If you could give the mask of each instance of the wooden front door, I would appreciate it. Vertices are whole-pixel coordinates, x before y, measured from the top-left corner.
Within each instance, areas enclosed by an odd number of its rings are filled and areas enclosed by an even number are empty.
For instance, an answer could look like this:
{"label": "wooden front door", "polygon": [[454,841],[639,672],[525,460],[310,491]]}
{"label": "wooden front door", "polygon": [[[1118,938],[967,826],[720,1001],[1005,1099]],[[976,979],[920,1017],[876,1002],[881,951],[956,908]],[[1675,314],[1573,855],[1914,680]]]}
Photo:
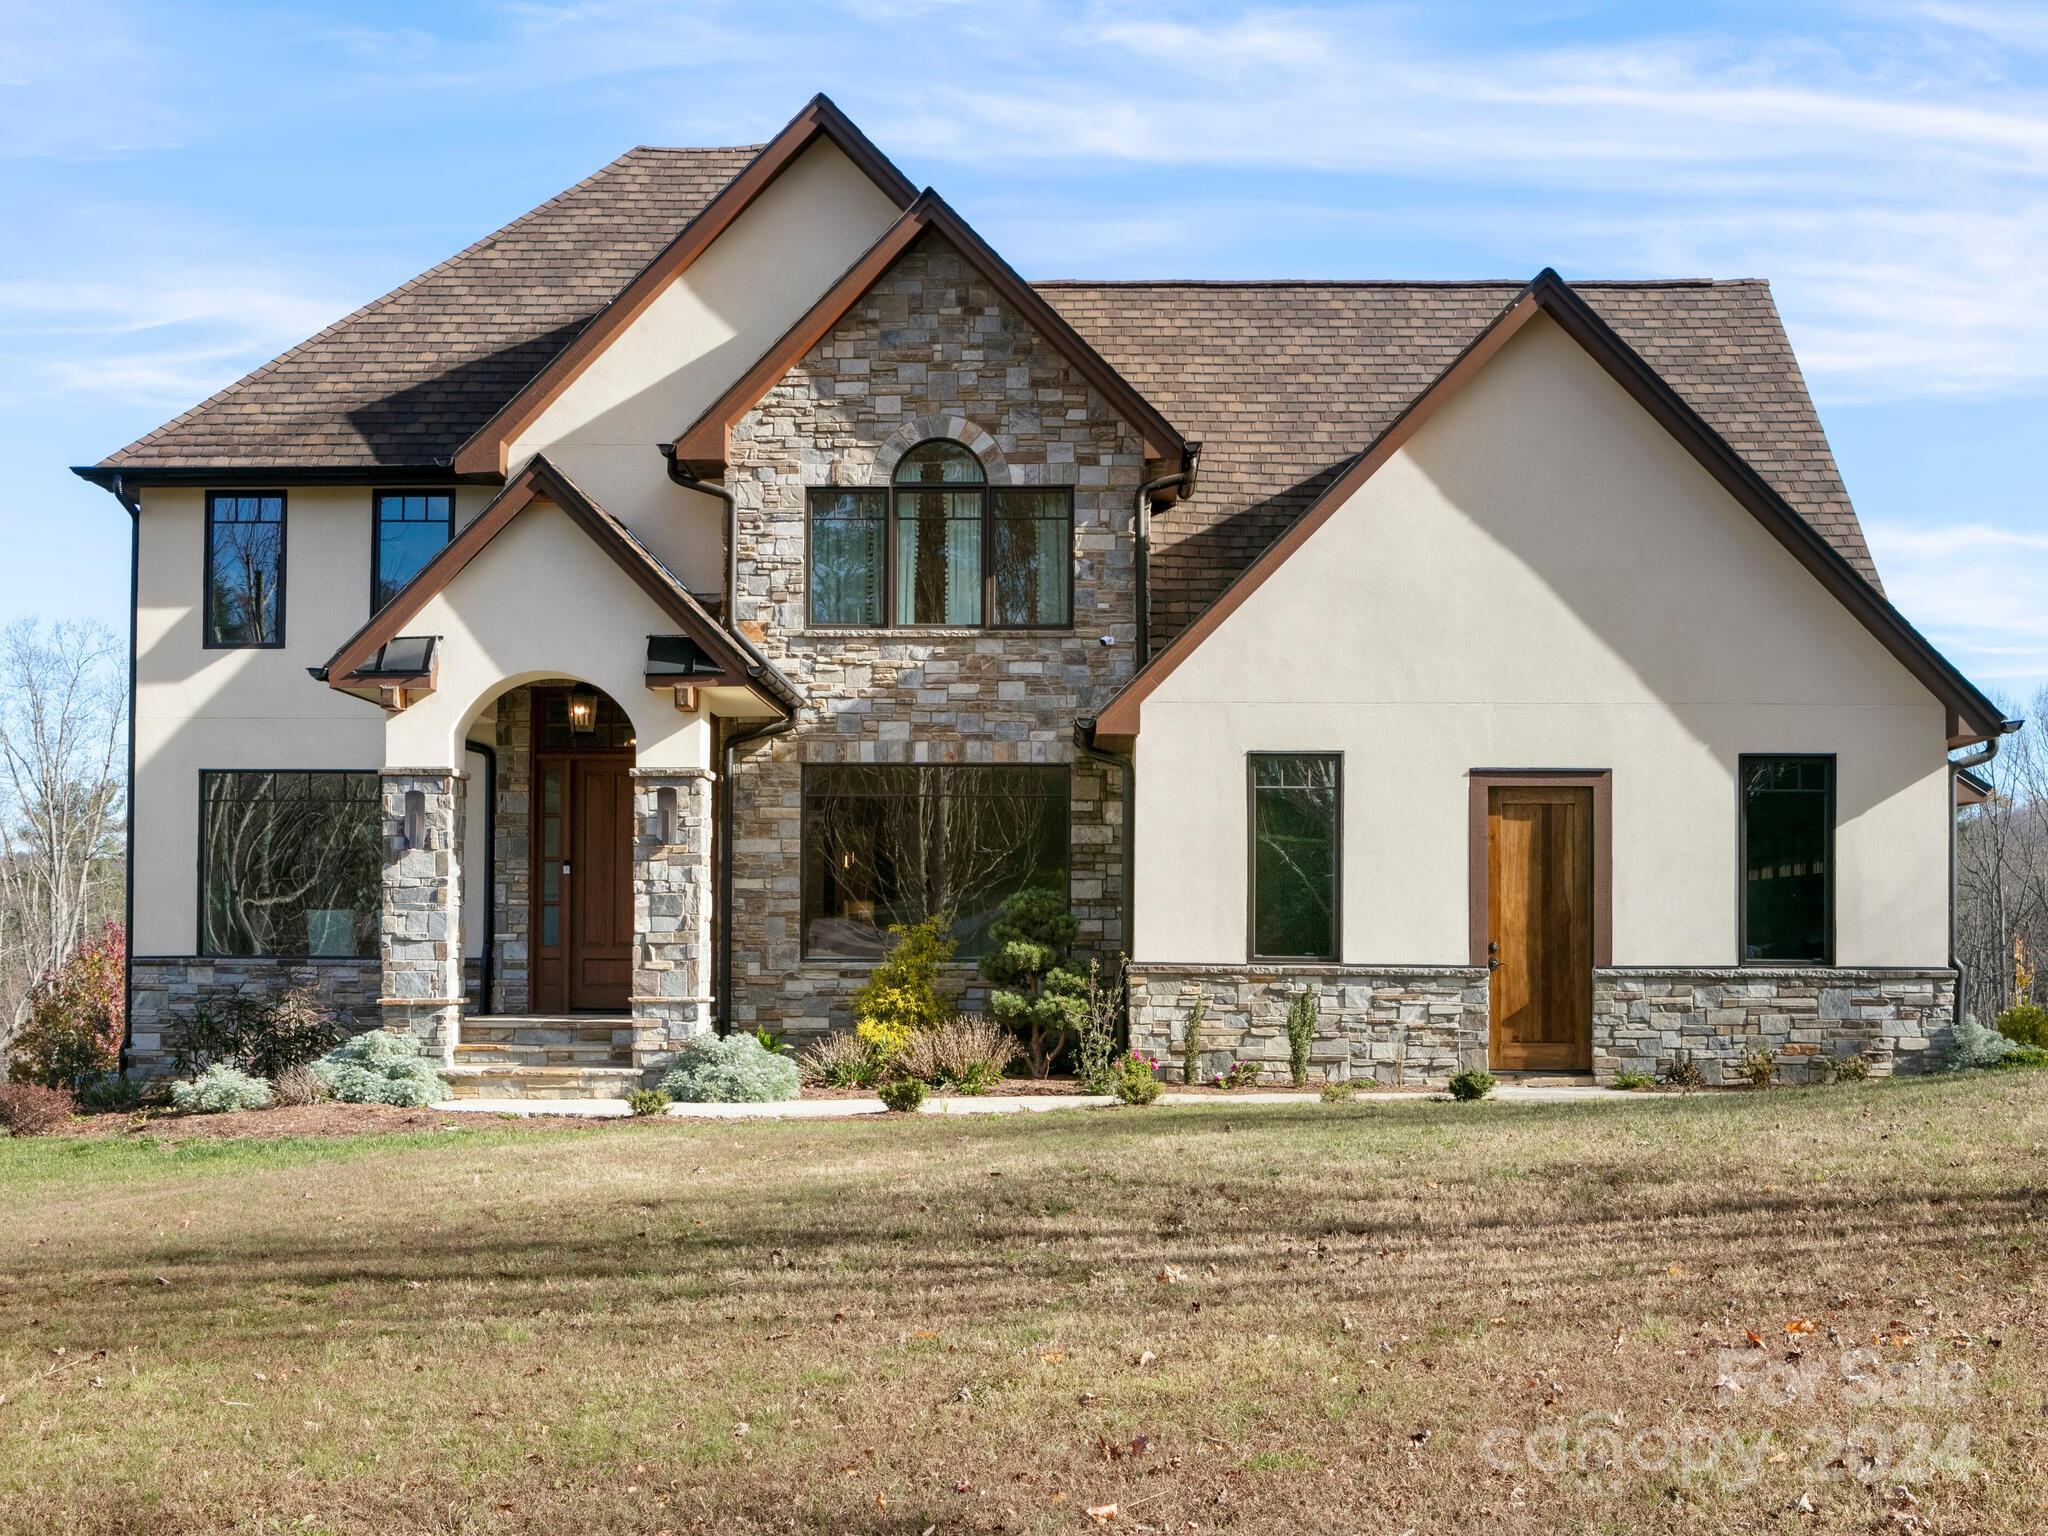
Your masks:
{"label": "wooden front door", "polygon": [[1593,790],[1583,787],[1494,785],[1488,792],[1487,858],[1491,986],[1490,1062],[1497,1070],[1586,1071],[1591,1069],[1591,1008],[1594,920],[1593,863]]}
{"label": "wooden front door", "polygon": [[[584,750],[536,752],[534,763],[531,846],[532,854],[532,1011],[539,1014],[570,1012],[627,1013],[630,1005],[634,931],[631,752],[608,744]],[[556,745],[545,737],[544,699],[536,698],[536,746]]]}

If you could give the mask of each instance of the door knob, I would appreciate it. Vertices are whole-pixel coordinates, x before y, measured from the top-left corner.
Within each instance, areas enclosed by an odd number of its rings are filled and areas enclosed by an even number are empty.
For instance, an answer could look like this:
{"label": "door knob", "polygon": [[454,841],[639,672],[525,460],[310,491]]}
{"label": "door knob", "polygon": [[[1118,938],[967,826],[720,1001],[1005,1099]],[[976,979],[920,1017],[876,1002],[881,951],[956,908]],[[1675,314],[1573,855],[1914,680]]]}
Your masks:
{"label": "door knob", "polygon": [[1490,972],[1499,968],[1502,962],[1499,957],[1499,945],[1497,941],[1490,941],[1488,947],[1488,958],[1487,965]]}
{"label": "door knob", "polygon": [[563,878],[569,877],[571,870],[571,865],[566,861],[561,864],[560,873]]}

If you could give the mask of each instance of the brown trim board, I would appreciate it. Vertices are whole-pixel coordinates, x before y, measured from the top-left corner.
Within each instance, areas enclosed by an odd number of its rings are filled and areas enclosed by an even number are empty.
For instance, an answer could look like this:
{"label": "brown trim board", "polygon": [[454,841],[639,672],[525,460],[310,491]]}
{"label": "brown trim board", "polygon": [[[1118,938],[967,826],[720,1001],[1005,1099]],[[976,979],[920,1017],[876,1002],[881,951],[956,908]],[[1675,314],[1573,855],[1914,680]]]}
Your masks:
{"label": "brown trim board", "polygon": [[707,479],[720,475],[727,460],[729,427],[755,405],[881,279],[924,233],[934,232],[951,242],[1014,309],[1079,371],[1118,415],[1142,434],[1147,458],[1180,464],[1188,446],[1178,431],[976,233],[934,192],[927,189],[787,332],[675,440],[674,458]]}
{"label": "brown trim board", "polygon": [[559,507],[584,529],[629,577],[724,669],[719,675],[695,678],[696,686],[739,686],[761,691],[753,679],[753,660],[703,609],[688,592],[671,580],[629,533],[542,455],[537,455],[519,475],[422,568],[420,572],[338,650],[323,670],[328,685],[341,691],[382,680],[359,676],[360,668],[390,641],[530,504],[543,499]]}
{"label": "brown trim board", "polygon": [[1954,747],[1992,738],[2008,729],[2002,712],[1947,660],[1729,445],[1552,270],[1545,268],[1351,464],[1311,506],[1174,639],[1131,678],[1096,718],[1096,735],[1113,746],[1130,743],[1139,733],[1142,701],[1170,674],[1510,340],[1539,312],[1547,314],[1642,406],[1956,717],[1949,744]]}
{"label": "brown trim board", "polygon": [[510,443],[539,417],[637,317],[680,275],[820,136],[828,138],[901,209],[914,202],[917,190],[829,98],[821,94],[813,98],[770,143],[545,366],[461,446],[453,463],[458,474],[505,475]]}
{"label": "brown trim board", "polygon": [[1549,770],[1473,769],[1468,776],[1468,946],[1470,965],[1487,966],[1490,922],[1488,843],[1490,792],[1495,787],[1590,788],[1593,813],[1593,966],[1598,969],[1612,966],[1612,770]]}

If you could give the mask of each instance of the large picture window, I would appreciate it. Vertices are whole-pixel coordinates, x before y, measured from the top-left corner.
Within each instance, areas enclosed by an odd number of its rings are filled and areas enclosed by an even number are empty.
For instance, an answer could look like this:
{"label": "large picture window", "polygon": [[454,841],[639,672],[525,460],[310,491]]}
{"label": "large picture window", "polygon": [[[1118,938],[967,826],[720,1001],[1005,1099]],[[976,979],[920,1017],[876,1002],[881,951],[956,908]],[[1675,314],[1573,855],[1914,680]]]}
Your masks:
{"label": "large picture window", "polygon": [[957,442],[935,438],[913,448],[898,462],[889,489],[822,487],[810,491],[810,623],[817,627],[881,627],[1066,628],[1072,621],[1073,499],[1067,488],[990,487],[979,459]]}
{"label": "large picture window", "polygon": [[208,648],[277,647],[284,643],[285,495],[280,491],[245,493],[210,492],[206,495],[204,641]]}
{"label": "large picture window", "polygon": [[1003,899],[1030,887],[1068,891],[1068,770],[1062,767],[808,765],[803,771],[803,948],[807,956],[863,960],[878,958],[891,943],[887,928],[945,912],[963,957],[980,954]]}
{"label": "large picture window", "polygon": [[1336,960],[1339,956],[1339,889],[1341,854],[1341,759],[1335,754],[1259,754],[1249,757],[1250,873],[1250,958],[1257,960]]}
{"label": "large picture window", "polygon": [[1741,789],[1742,957],[1745,962],[1832,964],[1834,759],[1823,756],[1742,756],[1738,765]]}
{"label": "large picture window", "polygon": [[372,612],[380,611],[448,542],[452,528],[452,495],[412,491],[378,492],[373,495],[373,522],[374,526]]}
{"label": "large picture window", "polygon": [[207,955],[371,957],[378,953],[382,857],[379,779],[375,772],[274,771],[206,771],[201,774],[200,951]]}

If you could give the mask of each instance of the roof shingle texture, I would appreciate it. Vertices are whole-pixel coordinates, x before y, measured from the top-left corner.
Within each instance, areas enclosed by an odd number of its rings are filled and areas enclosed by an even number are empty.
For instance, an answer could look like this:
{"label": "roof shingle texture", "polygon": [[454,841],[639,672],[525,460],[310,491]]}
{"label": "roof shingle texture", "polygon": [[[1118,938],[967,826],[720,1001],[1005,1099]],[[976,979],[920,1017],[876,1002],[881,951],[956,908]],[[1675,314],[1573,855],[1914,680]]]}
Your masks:
{"label": "roof shingle texture", "polygon": [[[745,148],[635,150],[481,241],[337,323],[104,461],[111,468],[364,468],[441,465],[613,298],[759,151]],[[1152,599],[1155,640],[1175,634],[1290,523],[1519,292],[1520,283],[1053,283],[1037,285],[1062,314],[1188,438],[1205,443],[1198,494],[1157,518]],[[1867,579],[1877,582],[1874,566],[1765,282],[1574,284],[1609,324]]]}

